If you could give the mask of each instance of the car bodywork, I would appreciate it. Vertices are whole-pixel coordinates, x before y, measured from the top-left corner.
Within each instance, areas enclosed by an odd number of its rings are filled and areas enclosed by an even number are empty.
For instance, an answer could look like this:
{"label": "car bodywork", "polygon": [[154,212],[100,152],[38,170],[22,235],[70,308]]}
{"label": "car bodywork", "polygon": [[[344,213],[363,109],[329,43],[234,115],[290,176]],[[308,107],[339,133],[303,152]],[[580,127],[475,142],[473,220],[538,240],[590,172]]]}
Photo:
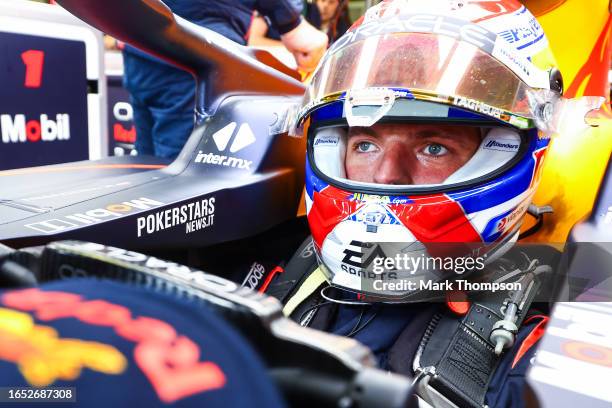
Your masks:
{"label": "car bodywork", "polygon": [[60,2],[73,13],[108,33],[148,51],[192,73],[196,80],[195,127],[183,150],[174,162],[150,157],[122,157],[0,172],[0,241],[14,247],[39,244],[62,238],[93,239],[108,244],[141,249],[198,247],[252,236],[295,216],[299,207],[304,175],[304,139],[288,136],[286,123],[300,101],[305,87],[296,79],[297,74],[284,66],[267,52],[251,50],[236,44],[211,31],[173,15],[163,4],[155,1],[119,1],[107,2],[85,1]]}

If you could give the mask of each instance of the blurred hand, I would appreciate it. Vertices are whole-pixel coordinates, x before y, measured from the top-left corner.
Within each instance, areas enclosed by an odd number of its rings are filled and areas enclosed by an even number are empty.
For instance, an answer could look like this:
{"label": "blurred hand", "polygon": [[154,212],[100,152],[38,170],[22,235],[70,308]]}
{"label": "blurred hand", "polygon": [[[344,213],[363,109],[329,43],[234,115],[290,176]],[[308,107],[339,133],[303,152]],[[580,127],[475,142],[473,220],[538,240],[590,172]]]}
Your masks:
{"label": "blurred hand", "polygon": [[313,26],[305,20],[303,20],[297,27],[281,36],[281,39],[286,48],[294,55],[299,69],[305,72],[312,72],[315,68],[326,50],[328,43],[327,35]]}

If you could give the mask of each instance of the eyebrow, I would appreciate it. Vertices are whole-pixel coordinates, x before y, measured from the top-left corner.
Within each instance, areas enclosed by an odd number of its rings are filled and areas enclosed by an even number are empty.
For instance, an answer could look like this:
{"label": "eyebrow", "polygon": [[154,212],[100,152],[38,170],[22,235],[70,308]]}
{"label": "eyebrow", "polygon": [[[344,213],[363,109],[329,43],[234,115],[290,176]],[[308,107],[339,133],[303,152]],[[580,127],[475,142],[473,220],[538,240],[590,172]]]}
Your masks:
{"label": "eyebrow", "polygon": [[418,131],[415,135],[416,137],[421,138],[436,137],[440,137],[448,139],[452,139],[456,140],[456,135],[455,135],[450,132],[442,130],[432,130],[426,129],[424,130]]}
{"label": "eyebrow", "polygon": [[378,138],[379,136],[372,128],[366,127],[356,126],[358,127],[350,127],[348,132],[348,136],[351,137],[356,136],[356,133],[360,134],[364,134],[364,133],[371,137]]}
{"label": "eyebrow", "polygon": [[[419,138],[438,137],[449,139],[457,140],[455,136],[452,132],[447,131],[442,128],[441,130],[424,129],[417,132],[415,136]],[[379,138],[378,133],[371,128],[367,127],[358,127],[350,127],[348,133],[349,138],[358,135],[355,133],[361,134],[365,134],[375,138]]]}

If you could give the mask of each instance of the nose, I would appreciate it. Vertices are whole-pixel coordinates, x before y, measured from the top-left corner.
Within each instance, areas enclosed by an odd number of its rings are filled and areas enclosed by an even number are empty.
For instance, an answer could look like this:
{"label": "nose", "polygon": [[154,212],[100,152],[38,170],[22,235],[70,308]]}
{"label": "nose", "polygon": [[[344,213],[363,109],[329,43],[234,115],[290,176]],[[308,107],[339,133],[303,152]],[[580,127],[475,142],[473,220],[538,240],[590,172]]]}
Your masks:
{"label": "nose", "polygon": [[411,176],[408,164],[410,160],[408,156],[409,153],[405,151],[400,144],[393,144],[393,145],[386,147],[384,153],[378,162],[374,172],[374,180],[377,184],[400,185],[406,184],[408,185],[413,184],[413,180]]}

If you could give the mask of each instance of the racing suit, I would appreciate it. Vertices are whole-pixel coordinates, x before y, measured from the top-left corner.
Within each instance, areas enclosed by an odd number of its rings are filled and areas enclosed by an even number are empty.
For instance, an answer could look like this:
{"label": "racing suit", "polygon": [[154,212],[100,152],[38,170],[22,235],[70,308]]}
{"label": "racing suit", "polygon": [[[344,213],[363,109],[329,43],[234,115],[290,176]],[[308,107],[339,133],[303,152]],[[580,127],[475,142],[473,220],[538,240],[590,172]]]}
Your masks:
{"label": "racing suit", "polygon": [[[284,305],[283,313],[302,325],[340,335],[352,337],[369,347],[375,355],[379,368],[413,377],[420,375],[415,370],[419,361],[424,366],[422,354],[425,339],[430,338],[429,343],[445,343],[439,338],[455,338],[460,329],[455,323],[471,320],[470,313],[479,308],[471,308],[469,314],[456,314],[445,302],[390,304],[378,303],[358,305],[339,304],[321,295],[321,290],[326,288],[330,298],[340,298],[346,300],[347,294],[330,288],[322,272],[318,267],[312,243],[306,240],[281,274],[261,281],[271,281],[258,289],[280,300]],[[524,388],[525,377],[536,348],[535,344],[544,333],[543,328],[548,319],[544,313],[547,306],[533,303],[516,335],[515,343],[499,357],[494,356],[492,348],[479,341],[483,346],[482,350],[466,347],[445,350],[445,356],[453,353],[446,361],[441,358],[437,368],[449,361],[456,366],[456,382],[462,385],[453,389],[452,383],[445,391],[449,393],[463,393],[462,386],[469,388],[469,382],[481,385],[467,390],[466,395],[459,396],[457,405],[474,407],[484,405],[477,402],[479,397],[488,407],[521,407],[525,405]],[[436,336],[432,321],[442,328]],[[358,296],[349,296],[349,300],[358,301]]]}
{"label": "racing suit", "polygon": [[[124,85],[130,94],[134,112],[134,119],[137,133],[136,148],[139,154],[147,154],[167,158],[173,158],[177,156],[193,129],[194,117],[195,83],[191,75],[127,44],[123,52],[124,64]],[[302,0],[221,0],[212,2],[203,0],[166,0],[165,4],[176,14],[192,22],[210,29],[242,45],[246,44],[246,39],[254,9],[268,17],[282,35],[296,27],[301,22]]]}

